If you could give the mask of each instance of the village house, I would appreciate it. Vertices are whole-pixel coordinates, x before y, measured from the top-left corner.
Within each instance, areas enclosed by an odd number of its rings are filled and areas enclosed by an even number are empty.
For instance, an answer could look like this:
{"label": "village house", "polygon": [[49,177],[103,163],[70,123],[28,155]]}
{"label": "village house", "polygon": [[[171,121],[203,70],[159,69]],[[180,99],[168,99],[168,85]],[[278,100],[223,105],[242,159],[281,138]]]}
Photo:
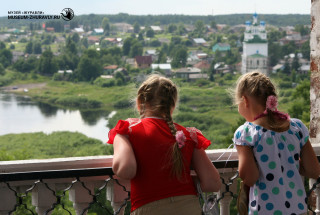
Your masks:
{"label": "village house", "polygon": [[74,72],[71,70],[58,70],[57,73],[60,74],[71,74]]}
{"label": "village house", "polygon": [[163,31],[163,29],[159,26],[150,26],[150,27],[155,33],[159,33]]}
{"label": "village house", "polygon": [[201,71],[208,70],[209,70],[210,66],[211,65],[207,62],[209,61],[203,60],[199,62],[196,64],[192,66],[195,68],[197,68],[201,70]]}
{"label": "village house", "polygon": [[113,23],[112,25],[116,28],[118,32],[129,33],[133,33],[133,26],[131,24],[125,23]]}
{"label": "village house", "polygon": [[207,41],[202,38],[195,38],[194,37],[193,42],[196,46],[206,46],[204,47],[208,46]]}
{"label": "village house", "polygon": [[51,27],[47,27],[46,30],[46,32],[55,32],[55,28]]}
{"label": "village house", "polygon": [[73,32],[78,33],[81,34],[79,33],[84,33],[85,32],[83,28],[81,27],[77,28],[75,28],[71,31]]}
{"label": "village house", "polygon": [[201,69],[196,68],[192,67],[188,67],[184,68],[181,68],[177,70],[173,71],[175,77],[177,78],[181,78],[189,80],[193,79],[193,80],[198,78],[202,78],[204,76],[202,75],[201,74]]}
{"label": "village house", "polygon": [[88,43],[91,44],[95,44],[100,42],[100,38],[96,36],[89,36],[88,39]]}
{"label": "village house", "polygon": [[102,28],[95,28],[92,32],[91,34],[94,35],[103,35],[104,31]]}
{"label": "village house", "polygon": [[160,70],[163,71],[166,76],[170,77],[172,74],[171,68],[171,64],[152,64],[151,67],[153,72],[158,71],[156,70]]}
{"label": "village house", "polygon": [[146,50],[145,52],[145,56],[151,56],[152,58],[152,60],[153,62],[157,60],[157,51],[155,50]]}
{"label": "village house", "polygon": [[152,57],[150,56],[136,56],[135,59],[135,67],[138,68],[150,68],[152,63]]}
{"label": "village house", "polygon": [[118,65],[109,65],[104,67],[103,68],[103,73],[106,74],[112,74],[118,67]]}
{"label": "village house", "polygon": [[212,48],[212,52],[216,53],[215,52],[217,51],[222,52],[230,51],[231,49],[230,45],[226,43],[216,43]]}

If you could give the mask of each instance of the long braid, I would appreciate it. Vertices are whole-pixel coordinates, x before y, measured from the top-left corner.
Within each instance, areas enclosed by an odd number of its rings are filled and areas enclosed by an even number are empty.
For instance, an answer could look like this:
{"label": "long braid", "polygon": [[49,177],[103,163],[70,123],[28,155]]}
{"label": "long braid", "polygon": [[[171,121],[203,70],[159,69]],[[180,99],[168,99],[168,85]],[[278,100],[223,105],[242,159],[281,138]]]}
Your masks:
{"label": "long braid", "polygon": [[[168,126],[174,139],[177,131],[172,119],[171,115],[171,111],[176,105],[178,98],[178,94],[176,85],[169,79],[156,75],[151,75],[140,87],[138,91],[138,95],[137,99],[139,103],[139,111],[141,118],[145,117],[146,110],[153,113],[153,115],[163,117],[168,125]],[[173,176],[179,179],[181,179],[184,166],[183,157],[180,149],[176,140],[170,151],[171,171]]]}
{"label": "long braid", "polygon": [[[183,161],[183,157],[181,151],[181,150],[178,145],[177,140],[172,147],[172,152],[171,157],[172,163],[172,167],[171,172],[172,170],[172,175],[180,179],[181,178],[184,166]],[[175,126],[174,125],[170,112],[165,119],[170,129],[172,135],[175,137],[177,131]]]}

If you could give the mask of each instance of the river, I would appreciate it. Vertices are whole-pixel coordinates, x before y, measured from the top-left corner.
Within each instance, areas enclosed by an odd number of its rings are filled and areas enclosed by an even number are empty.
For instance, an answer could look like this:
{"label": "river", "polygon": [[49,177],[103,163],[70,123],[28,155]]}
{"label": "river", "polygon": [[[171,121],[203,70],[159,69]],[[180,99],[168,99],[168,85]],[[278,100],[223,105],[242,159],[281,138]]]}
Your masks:
{"label": "river", "polygon": [[44,133],[49,134],[56,131],[62,131],[79,132],[85,134],[86,136],[98,139],[105,143],[108,139],[108,118],[112,117],[115,113],[115,111],[111,112],[99,111],[85,111],[62,109],[47,104],[31,101],[30,97],[13,94],[0,92],[0,135],[16,133],[44,132]]}

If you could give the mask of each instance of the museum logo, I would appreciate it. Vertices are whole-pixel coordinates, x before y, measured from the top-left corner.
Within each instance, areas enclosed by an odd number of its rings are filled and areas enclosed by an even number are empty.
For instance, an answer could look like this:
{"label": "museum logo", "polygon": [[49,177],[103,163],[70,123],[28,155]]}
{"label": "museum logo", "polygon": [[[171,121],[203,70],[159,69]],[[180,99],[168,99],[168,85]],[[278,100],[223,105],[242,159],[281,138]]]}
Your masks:
{"label": "museum logo", "polygon": [[52,19],[56,20],[61,18],[66,21],[69,21],[73,19],[74,15],[74,11],[70,8],[64,8],[59,15],[48,15],[46,14],[42,11],[26,11],[22,10],[12,11],[8,11],[8,19],[20,19],[31,20],[38,19],[47,20]]}

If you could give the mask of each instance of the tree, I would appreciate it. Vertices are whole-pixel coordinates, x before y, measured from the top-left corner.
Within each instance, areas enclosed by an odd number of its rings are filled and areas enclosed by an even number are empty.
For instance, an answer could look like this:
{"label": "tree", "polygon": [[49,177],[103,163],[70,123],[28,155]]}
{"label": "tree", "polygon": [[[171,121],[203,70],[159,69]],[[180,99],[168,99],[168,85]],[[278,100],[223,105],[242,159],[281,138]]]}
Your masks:
{"label": "tree", "polygon": [[153,29],[149,28],[146,32],[146,36],[150,38],[154,37],[155,33],[154,33]]}
{"label": "tree", "polygon": [[138,36],[138,40],[140,41],[144,41],[143,34],[141,31]]}
{"label": "tree", "polygon": [[300,32],[300,34],[303,35],[301,36],[306,35],[310,33],[310,31],[309,27],[307,27],[301,24],[297,24],[296,26],[295,24],[295,31]]}
{"label": "tree", "polygon": [[80,61],[76,70],[76,72],[77,76],[80,81],[91,81],[95,79],[101,75],[102,71],[102,66],[98,57],[99,55],[97,51],[93,49],[87,49],[84,54],[81,56]]}
{"label": "tree", "polygon": [[293,59],[291,66],[292,69],[296,71],[298,71],[300,69],[301,65],[299,62],[299,59],[297,53],[296,53],[294,58]]}
{"label": "tree", "polygon": [[297,48],[294,42],[292,41],[291,41],[287,44],[282,46],[282,56],[288,55],[292,53],[296,53],[295,52]]}
{"label": "tree", "polygon": [[183,23],[180,23],[178,26],[178,30],[177,31],[179,35],[183,35],[186,31],[185,27]]}
{"label": "tree", "polygon": [[291,117],[296,118],[302,119],[305,123],[310,121],[310,82],[311,81],[307,80],[302,82],[296,87],[296,88],[291,97],[294,102],[288,110],[288,113],[289,111]]}
{"label": "tree", "polygon": [[301,48],[301,52],[303,56],[303,58],[305,58],[309,60],[310,60],[310,42],[309,40],[307,41],[306,42],[302,44]]}
{"label": "tree", "polygon": [[11,51],[8,49],[1,49],[0,52],[0,64],[2,64],[5,68],[9,66],[10,64],[11,66],[13,56],[12,55]]}
{"label": "tree", "polygon": [[4,75],[5,73],[5,69],[1,63],[0,64],[0,75]]}
{"label": "tree", "polygon": [[38,72],[42,74],[52,75],[58,71],[58,64],[51,50],[49,49],[45,51],[44,51],[41,56],[39,60],[38,68]]}
{"label": "tree", "polygon": [[133,26],[134,30],[134,33],[139,33],[140,31],[140,27],[139,23],[135,22]]}
{"label": "tree", "polygon": [[86,38],[82,38],[81,40],[81,44],[87,49],[89,45],[88,43],[88,39]]}
{"label": "tree", "polygon": [[165,63],[166,63],[167,59],[167,57],[164,50],[162,48],[158,54],[157,64],[158,62],[158,64]]}
{"label": "tree", "polygon": [[25,53],[30,54],[34,53],[33,52],[33,45],[32,41],[29,41],[26,46],[25,51]]}
{"label": "tree", "polygon": [[123,45],[122,49],[123,51],[123,55],[128,56],[130,51],[131,45],[131,41],[132,43],[133,38],[129,37],[125,39]]}
{"label": "tree", "polygon": [[1,41],[0,42],[0,50],[3,49],[7,48],[6,47],[5,43]]}
{"label": "tree", "polygon": [[70,53],[68,54],[77,54],[78,52],[77,47],[74,41],[69,37],[68,37],[66,41],[66,51]]}
{"label": "tree", "polygon": [[274,43],[270,42],[272,43],[269,43],[268,48],[269,58],[269,62],[271,66],[275,66],[279,61],[281,58],[281,48],[278,44]]}
{"label": "tree", "polygon": [[74,43],[78,43],[80,41],[80,37],[78,33],[73,33],[71,38]]}
{"label": "tree", "polygon": [[289,75],[291,74],[291,70],[290,65],[288,59],[289,58],[286,58],[283,71],[284,74]]}
{"label": "tree", "polygon": [[33,53],[36,54],[41,54],[42,53],[42,49],[41,44],[40,42],[35,42],[33,45]]}
{"label": "tree", "polygon": [[177,30],[177,26],[174,24],[170,24],[168,27],[168,32],[171,33],[175,32]]}
{"label": "tree", "polygon": [[205,32],[205,26],[203,21],[201,20],[197,20],[195,24],[195,29],[193,33],[194,33],[196,37],[203,37]]}
{"label": "tree", "polygon": [[109,19],[106,17],[104,17],[102,21],[102,24],[101,25],[104,31],[105,36],[106,35],[109,35],[110,31],[110,26]]}
{"label": "tree", "polygon": [[210,27],[213,29],[217,29],[216,23],[213,19],[210,23]]}
{"label": "tree", "polygon": [[187,57],[187,48],[183,46],[177,46],[175,49],[175,50],[171,64],[171,65],[173,68],[177,68],[184,67],[186,65]]}
{"label": "tree", "polygon": [[129,56],[133,58],[136,56],[141,56],[143,52],[143,48],[140,42],[139,42],[135,40],[134,39],[134,43],[131,46]]}

